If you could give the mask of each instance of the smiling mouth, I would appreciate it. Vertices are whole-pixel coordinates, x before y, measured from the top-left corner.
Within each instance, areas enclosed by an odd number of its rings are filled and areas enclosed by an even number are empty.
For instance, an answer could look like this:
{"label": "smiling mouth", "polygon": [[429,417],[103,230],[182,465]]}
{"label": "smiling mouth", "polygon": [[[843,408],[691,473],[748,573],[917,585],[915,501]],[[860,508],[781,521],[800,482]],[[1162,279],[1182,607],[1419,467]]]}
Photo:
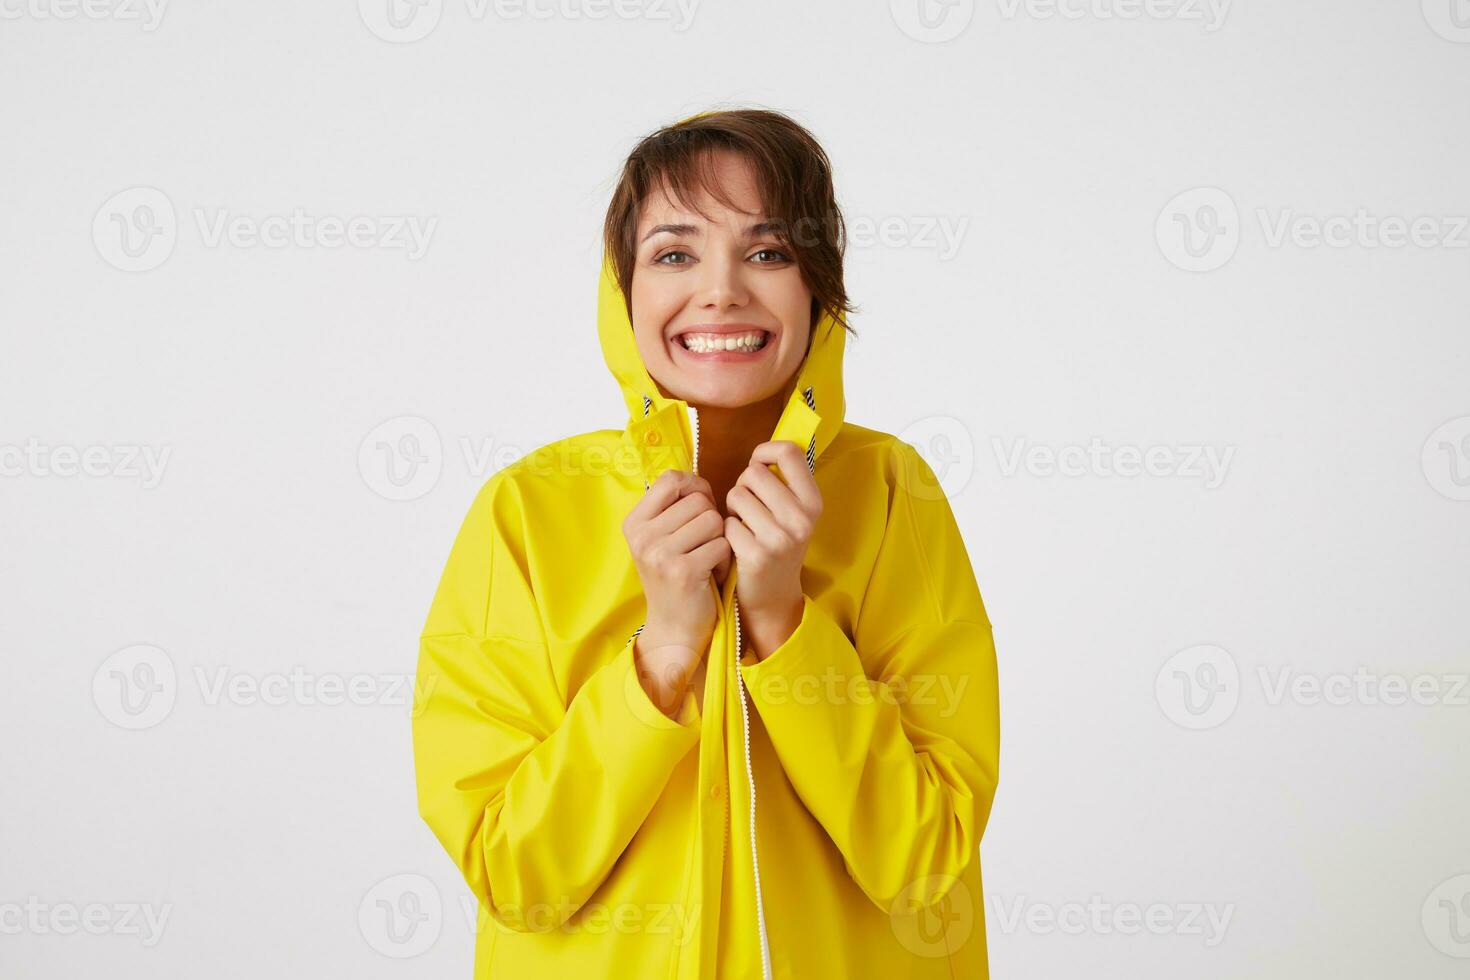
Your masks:
{"label": "smiling mouth", "polygon": [[691,331],[677,335],[672,342],[692,354],[754,353],[766,347],[773,334],[763,330],[753,330],[730,334],[702,333],[698,331]]}

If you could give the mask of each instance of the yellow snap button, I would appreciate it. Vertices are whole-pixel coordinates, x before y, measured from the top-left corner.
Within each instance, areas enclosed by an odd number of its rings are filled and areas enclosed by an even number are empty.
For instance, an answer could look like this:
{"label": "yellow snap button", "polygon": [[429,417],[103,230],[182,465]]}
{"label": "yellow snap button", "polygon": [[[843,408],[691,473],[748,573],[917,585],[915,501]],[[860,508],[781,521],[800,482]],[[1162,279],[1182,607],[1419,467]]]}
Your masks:
{"label": "yellow snap button", "polygon": [[645,443],[649,445],[656,445],[660,443],[661,437],[659,432],[655,430],[650,430],[645,435]]}
{"label": "yellow snap button", "polygon": [[723,786],[720,784],[716,784],[710,788],[710,796],[714,799],[720,799],[723,795]]}

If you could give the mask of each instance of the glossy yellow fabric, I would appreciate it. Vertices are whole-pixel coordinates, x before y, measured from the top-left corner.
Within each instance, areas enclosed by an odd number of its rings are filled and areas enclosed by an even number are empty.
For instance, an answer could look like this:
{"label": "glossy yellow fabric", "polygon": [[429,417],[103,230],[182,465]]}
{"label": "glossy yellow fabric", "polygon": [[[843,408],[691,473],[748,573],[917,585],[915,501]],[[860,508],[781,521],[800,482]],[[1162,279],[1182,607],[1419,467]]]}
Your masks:
{"label": "glossy yellow fabric", "polygon": [[[842,366],[846,332],[828,317],[820,321],[773,437],[816,446],[815,474],[825,505],[803,564],[803,616],[795,632],[763,662],[734,656],[736,563],[721,589],[709,579],[720,605],[703,692],[688,692],[676,721],[657,710],[635,676],[632,635],[644,620],[644,599],[620,524],[654,478],[667,467],[692,467],[691,406],[662,396],[639,359],[623,297],[604,262],[599,284],[598,327],[602,351],[630,414],[625,429],[587,432],[542,447],[492,475],[476,495],[455,539],[422,632],[412,730],[420,813],[480,901],[475,978],[758,978],[762,975],[738,668],[745,684],[761,891],[775,978],[982,978],[988,976],[978,847],[997,784],[999,739],[996,668],[991,626],[953,513],[924,459],[896,437],[844,421]],[[801,397],[810,385],[816,409]]]}

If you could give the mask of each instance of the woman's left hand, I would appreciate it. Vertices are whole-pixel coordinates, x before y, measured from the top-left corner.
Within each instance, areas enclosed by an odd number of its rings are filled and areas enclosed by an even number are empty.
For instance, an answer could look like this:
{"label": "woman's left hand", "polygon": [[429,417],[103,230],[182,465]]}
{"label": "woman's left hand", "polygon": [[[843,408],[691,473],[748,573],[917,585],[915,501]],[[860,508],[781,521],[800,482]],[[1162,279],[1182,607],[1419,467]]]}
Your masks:
{"label": "woman's left hand", "polygon": [[[759,659],[765,657],[788,638],[802,619],[803,597],[800,574],[811,535],[823,508],[821,494],[806,464],[805,454],[793,441],[783,440],[763,442],[753,451],[750,462],[726,497],[725,533],[739,570],[736,588],[744,626]],[[767,464],[779,465],[781,477],[771,470]]]}

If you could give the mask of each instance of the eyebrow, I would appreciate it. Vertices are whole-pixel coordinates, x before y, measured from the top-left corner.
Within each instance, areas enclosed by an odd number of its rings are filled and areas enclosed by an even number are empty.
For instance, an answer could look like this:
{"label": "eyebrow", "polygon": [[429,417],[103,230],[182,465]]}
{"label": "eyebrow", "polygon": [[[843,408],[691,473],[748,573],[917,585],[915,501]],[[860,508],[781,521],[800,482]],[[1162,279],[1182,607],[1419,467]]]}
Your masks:
{"label": "eyebrow", "polygon": [[[685,236],[695,234],[698,230],[694,225],[679,223],[663,223],[655,226],[643,237],[642,241],[646,241],[656,235],[662,233],[668,233],[678,236]],[[748,226],[745,230],[745,237],[750,238],[770,234],[780,234],[780,223],[765,221]]]}

